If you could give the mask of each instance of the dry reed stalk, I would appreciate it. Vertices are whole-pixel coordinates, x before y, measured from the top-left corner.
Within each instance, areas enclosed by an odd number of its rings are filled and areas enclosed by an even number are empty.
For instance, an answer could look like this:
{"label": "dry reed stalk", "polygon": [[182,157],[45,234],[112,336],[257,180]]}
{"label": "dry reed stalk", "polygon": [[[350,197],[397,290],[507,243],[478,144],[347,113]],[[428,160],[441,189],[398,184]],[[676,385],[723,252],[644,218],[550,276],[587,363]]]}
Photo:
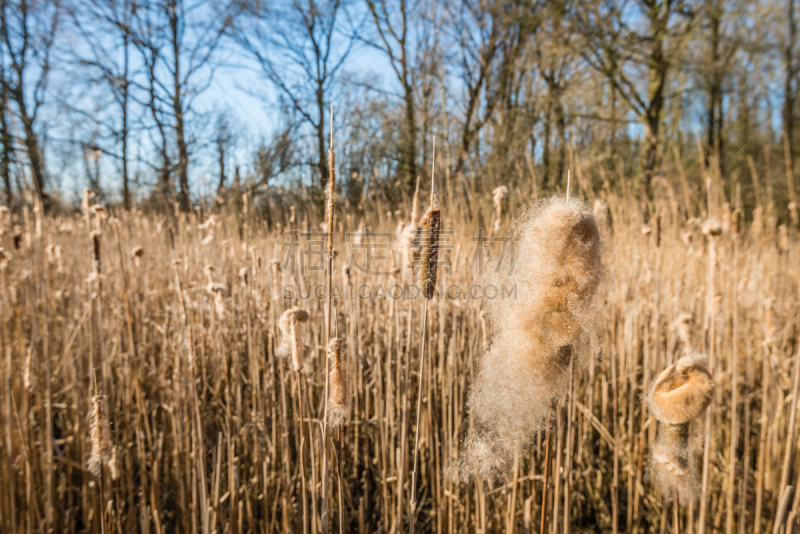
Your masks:
{"label": "dry reed stalk", "polygon": [[[717,320],[721,310],[721,296],[719,288],[719,266],[718,239],[722,232],[721,224],[715,219],[711,218],[704,223],[702,230],[704,234],[708,236],[708,267],[706,281],[706,327],[708,343],[708,370],[713,377],[717,377],[716,360],[716,350],[717,334],[716,330]],[[704,534],[706,527],[706,518],[708,506],[709,478],[709,463],[712,452],[711,434],[709,430],[711,426],[712,411],[708,410],[705,415],[706,419],[706,428],[703,449],[702,487],[700,501],[700,511],[698,521],[698,534]],[[709,214],[712,206],[709,202]]]}
{"label": "dry reed stalk", "polygon": [[728,459],[728,478],[726,492],[726,534],[733,534],[733,530],[735,514],[734,507],[735,479],[739,433],[738,420],[738,382],[739,368],[738,337],[739,305],[737,292],[739,253],[739,230],[738,219],[739,187],[737,183],[737,208],[732,214],[730,224],[730,233],[734,251],[733,256],[733,343],[731,367],[731,410],[730,439]]}

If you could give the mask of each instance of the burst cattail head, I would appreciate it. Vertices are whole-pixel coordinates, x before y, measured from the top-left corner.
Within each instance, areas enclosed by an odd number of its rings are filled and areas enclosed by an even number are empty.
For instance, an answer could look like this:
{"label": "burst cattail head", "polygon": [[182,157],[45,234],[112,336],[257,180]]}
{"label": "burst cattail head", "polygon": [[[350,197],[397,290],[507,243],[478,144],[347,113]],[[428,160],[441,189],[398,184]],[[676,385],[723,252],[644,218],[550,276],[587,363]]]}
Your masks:
{"label": "burst cattail head", "polygon": [[134,264],[137,269],[139,268],[141,263],[141,259],[144,254],[144,249],[140,246],[136,246],[131,249],[130,254],[134,261]]}
{"label": "burst cattail head", "polygon": [[507,186],[501,185],[496,188],[492,191],[493,199],[493,203],[496,208],[500,211],[502,203],[509,194],[509,190]]}
{"label": "burst cattail head", "polygon": [[664,370],[656,379],[650,389],[647,399],[648,406],[662,425],[651,452],[650,467],[650,477],[654,485],[670,500],[677,499],[684,504],[693,501],[699,496],[701,485],[700,457],[702,450],[700,442],[704,432],[704,425],[701,417],[713,399],[714,389],[712,378],[707,369],[707,356],[700,354],[690,354],[679,359],[677,363]]}
{"label": "burst cattail head", "polygon": [[287,356],[291,354],[293,369],[298,372],[303,370],[308,349],[303,340],[303,336],[302,325],[310,319],[310,314],[306,311],[296,307],[287,310],[282,314],[278,325],[282,335],[281,345],[278,349],[278,353],[282,356]]}
{"label": "burst cattail head", "polygon": [[91,206],[91,211],[93,215],[101,219],[105,219],[108,218],[108,213],[106,209],[100,204],[96,204]]}
{"label": "burst cattail head", "polygon": [[0,247],[0,270],[5,271],[10,261],[13,257],[11,253],[7,251]]}
{"label": "burst cattail head", "polygon": [[665,369],[654,382],[648,397],[648,403],[656,418],[660,421],[674,425],[684,424],[698,417],[707,409],[713,398],[715,388],[710,374],[707,369],[707,356],[699,354],[690,354],[679,359],[677,363]]}
{"label": "burst cattail head", "polygon": [[103,464],[108,464],[112,458],[112,447],[107,398],[105,395],[97,395],[92,398],[92,410],[90,430],[90,438],[92,449],[90,458],[88,462],[88,470],[97,477],[101,477]]}
{"label": "burst cattail head", "polygon": [[349,418],[349,406],[347,392],[347,381],[345,365],[341,357],[343,343],[341,339],[337,337],[330,340],[327,347],[327,355],[331,363],[328,410],[328,424],[335,428],[342,425]]}
{"label": "burst cattail head", "polygon": [[707,235],[711,237],[719,237],[722,233],[722,226],[716,218],[710,218],[703,223],[701,229],[703,234]]}
{"label": "burst cattail head", "polygon": [[461,460],[462,475],[503,474],[537,431],[547,426],[553,415],[555,402],[565,394],[569,384],[571,358],[579,364],[593,353],[596,310],[594,298],[604,274],[599,228],[591,211],[580,200],[555,197],[537,204],[526,212],[518,223],[520,242],[515,251],[515,267],[511,280],[517,288],[517,298],[490,303],[486,309],[490,324],[491,340],[479,363],[479,370],[468,403],[474,423]]}

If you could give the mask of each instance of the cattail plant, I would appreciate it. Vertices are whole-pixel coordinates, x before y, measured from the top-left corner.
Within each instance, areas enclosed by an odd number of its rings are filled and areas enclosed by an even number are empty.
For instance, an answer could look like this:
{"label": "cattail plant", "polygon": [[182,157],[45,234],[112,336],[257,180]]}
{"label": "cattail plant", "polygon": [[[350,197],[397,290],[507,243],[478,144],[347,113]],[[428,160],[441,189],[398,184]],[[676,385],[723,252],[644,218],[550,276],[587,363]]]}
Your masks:
{"label": "cattail plant", "polygon": [[136,270],[139,270],[141,266],[141,260],[144,255],[144,250],[142,246],[136,246],[131,249],[130,254],[134,262],[134,267],[135,265]]}
{"label": "cattail plant", "polygon": [[198,229],[206,231],[206,234],[200,243],[204,246],[207,245],[213,241],[215,237],[215,229],[217,222],[216,217],[212,215],[203,223],[198,225]]}
{"label": "cattail plant", "polygon": [[[325,334],[328,341],[327,347],[329,357],[326,361],[325,401],[324,410],[323,437],[322,482],[321,516],[322,522],[322,534],[328,534],[328,455],[329,427],[339,426],[344,420],[340,421],[343,404],[336,403],[346,400],[338,398],[344,394],[345,369],[339,369],[340,339],[331,337],[332,297],[333,261],[335,254],[333,248],[333,235],[335,223],[335,206],[336,184],[335,154],[333,148],[333,107],[331,104],[330,129],[330,144],[328,152],[328,166],[329,176],[326,194],[325,217],[327,237],[326,248],[327,299],[326,304]],[[332,358],[333,369],[330,368]]]}
{"label": "cattail plant", "polygon": [[101,477],[103,465],[107,465],[110,461],[112,457],[112,446],[107,399],[106,395],[95,395],[92,399],[92,406],[90,430],[91,454],[87,466],[90,472],[97,477]]}
{"label": "cattail plant", "polygon": [[106,395],[94,395],[92,399],[92,407],[90,429],[91,454],[87,464],[88,470],[98,479],[99,487],[101,518],[101,532],[106,533],[105,520],[105,493],[103,475],[103,465],[109,466],[113,456],[113,448],[111,437],[107,399]]}
{"label": "cattail plant", "polygon": [[101,243],[102,231],[98,229],[90,231],[90,237],[92,241],[92,271],[88,279],[90,283],[98,280],[101,275]]}
{"label": "cattail plant", "polygon": [[531,440],[537,431],[548,427],[554,413],[554,402],[565,395],[569,384],[571,359],[583,364],[592,351],[595,312],[594,297],[603,277],[602,248],[598,224],[592,212],[579,200],[554,197],[534,205],[525,213],[519,223],[520,241],[512,280],[518,288],[517,299],[489,303],[487,314],[490,320],[491,340],[480,361],[478,375],[470,393],[468,404],[474,423],[461,458],[461,474],[465,479],[476,475],[482,477],[507,474],[513,460]]}
{"label": "cattail plant", "polygon": [[422,398],[425,351],[427,340],[427,327],[428,301],[434,296],[437,278],[439,239],[441,216],[435,184],[435,138],[434,136],[431,169],[431,187],[430,204],[427,211],[422,220],[423,230],[422,234],[421,263],[419,275],[419,280],[422,294],[425,299],[423,305],[422,345],[420,358],[419,377],[417,401],[416,426],[412,480],[410,499],[410,534],[414,534],[416,506],[416,490]]}
{"label": "cattail plant", "polygon": [[493,198],[493,202],[495,209],[495,218],[493,224],[493,233],[499,231],[502,223],[502,210],[503,202],[507,197],[509,193],[508,186],[502,185],[495,188],[492,192]]}
{"label": "cattail plant", "polygon": [[708,358],[702,354],[695,353],[681,357],[677,363],[666,368],[654,381],[647,396],[647,405],[662,426],[651,451],[650,468],[651,483],[669,500],[685,505],[696,500],[701,492],[701,469],[702,443],[705,426],[701,417],[713,399],[715,387],[711,375],[707,368]]}
{"label": "cattail plant", "polygon": [[305,361],[309,348],[303,340],[303,334],[302,325],[308,322],[310,317],[308,312],[297,307],[293,307],[285,311],[281,316],[278,325],[282,335],[281,342],[276,351],[278,355],[284,357],[291,356],[293,368],[296,372],[302,371],[304,367]]}
{"label": "cattail plant", "polygon": [[204,268],[204,272],[207,278],[206,291],[211,294],[221,294],[225,297],[229,296],[230,291],[227,285],[223,283],[214,281],[214,273],[215,269],[212,265],[208,264]]}
{"label": "cattail plant", "polygon": [[417,178],[415,192],[413,198],[409,224],[403,226],[398,237],[397,244],[397,250],[401,259],[401,268],[411,268],[413,263],[418,256],[419,250],[415,238],[419,232],[419,175]]}
{"label": "cattail plant", "polygon": [[81,212],[84,220],[85,225],[87,228],[90,226],[91,218],[91,200],[96,194],[87,188],[84,188],[82,192]]}
{"label": "cattail plant", "polygon": [[346,422],[349,417],[350,409],[347,394],[347,377],[345,365],[342,356],[343,341],[340,338],[336,337],[330,340],[327,346],[327,356],[330,362],[329,382],[329,391],[327,413],[327,419],[328,425],[332,428],[337,428]]}

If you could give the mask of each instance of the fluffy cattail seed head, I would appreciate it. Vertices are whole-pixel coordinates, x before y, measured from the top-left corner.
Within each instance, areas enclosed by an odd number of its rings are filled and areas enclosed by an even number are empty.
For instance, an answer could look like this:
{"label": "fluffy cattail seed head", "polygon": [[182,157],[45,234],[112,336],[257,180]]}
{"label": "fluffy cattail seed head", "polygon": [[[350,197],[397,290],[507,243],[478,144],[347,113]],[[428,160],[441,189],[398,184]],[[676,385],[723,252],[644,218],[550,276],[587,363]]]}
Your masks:
{"label": "fluffy cattail seed head", "polygon": [[303,340],[302,324],[308,322],[310,316],[308,312],[296,307],[287,310],[282,314],[278,325],[282,335],[281,345],[278,349],[278,353],[283,356],[291,355],[293,368],[297,372],[303,370],[308,349]]}
{"label": "fluffy cattail seed head", "polygon": [[701,485],[700,459],[702,451],[700,444],[704,431],[704,425],[701,417],[713,399],[714,389],[712,378],[707,369],[707,356],[700,354],[691,354],[683,357],[663,371],[654,382],[649,391],[647,402],[654,415],[662,424],[651,452],[650,467],[650,477],[654,485],[670,500],[676,499],[685,504],[694,500],[699,496]]}
{"label": "fluffy cattail seed head", "polygon": [[565,394],[569,384],[571,360],[576,360],[576,367],[594,351],[596,309],[594,298],[604,274],[599,227],[592,213],[580,200],[555,197],[539,203],[527,211],[516,225],[521,239],[515,251],[515,268],[511,280],[503,280],[504,284],[514,283],[518,289],[517,298],[487,305],[487,313],[491,335],[488,347],[480,359],[478,373],[468,401],[473,423],[460,464],[462,476],[505,474],[516,455],[521,453],[537,431],[547,426],[554,413],[554,404]]}
{"label": "fluffy cattail seed head", "polygon": [[700,354],[690,354],[679,359],[677,363],[666,368],[656,379],[648,396],[648,403],[655,417],[660,421],[674,425],[684,424],[700,416],[707,408],[713,399],[714,393],[714,384],[711,376],[707,369],[707,356]]}
{"label": "fluffy cattail seed head", "polygon": [[331,363],[328,406],[328,424],[335,428],[343,424],[349,418],[349,406],[347,394],[347,381],[345,365],[341,357],[343,343],[340,338],[332,338],[329,342],[327,348],[327,355]]}
{"label": "fluffy cattail seed head", "polygon": [[92,398],[92,418],[90,428],[91,454],[88,464],[89,471],[97,477],[101,477],[103,464],[108,464],[112,458],[112,447],[107,398],[105,395],[97,395]]}

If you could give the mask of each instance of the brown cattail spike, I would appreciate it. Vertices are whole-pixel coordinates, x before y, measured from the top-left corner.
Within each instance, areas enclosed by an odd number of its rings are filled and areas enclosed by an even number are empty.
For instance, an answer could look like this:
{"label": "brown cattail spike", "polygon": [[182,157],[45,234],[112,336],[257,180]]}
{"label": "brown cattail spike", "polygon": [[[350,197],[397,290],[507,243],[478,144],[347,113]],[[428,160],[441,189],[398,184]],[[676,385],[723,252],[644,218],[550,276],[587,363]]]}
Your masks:
{"label": "brown cattail spike", "polygon": [[90,234],[93,243],[93,247],[94,263],[93,262],[94,272],[99,274],[101,270],[100,267],[101,264],[100,259],[100,237],[102,236],[102,232],[99,230],[93,230]]}
{"label": "brown cattail spike", "polygon": [[93,406],[90,433],[90,437],[92,449],[90,458],[87,466],[90,472],[97,477],[101,477],[103,464],[108,464],[112,458],[112,449],[111,436],[107,403],[107,397],[103,395],[97,395],[92,398],[92,402]]}
{"label": "brown cattail spike", "polygon": [[439,237],[441,218],[440,210],[432,208],[430,208],[423,218],[423,234],[422,260],[420,272],[420,280],[422,292],[425,298],[429,300],[433,297],[435,291],[437,280],[437,270]]}
{"label": "brown cattail spike", "polygon": [[422,221],[423,227],[423,241],[421,258],[420,281],[422,293],[428,301],[434,296],[437,280],[437,272],[439,237],[441,220],[441,214],[438,206],[435,182],[435,138],[434,136],[431,177],[431,194],[430,205]]}

